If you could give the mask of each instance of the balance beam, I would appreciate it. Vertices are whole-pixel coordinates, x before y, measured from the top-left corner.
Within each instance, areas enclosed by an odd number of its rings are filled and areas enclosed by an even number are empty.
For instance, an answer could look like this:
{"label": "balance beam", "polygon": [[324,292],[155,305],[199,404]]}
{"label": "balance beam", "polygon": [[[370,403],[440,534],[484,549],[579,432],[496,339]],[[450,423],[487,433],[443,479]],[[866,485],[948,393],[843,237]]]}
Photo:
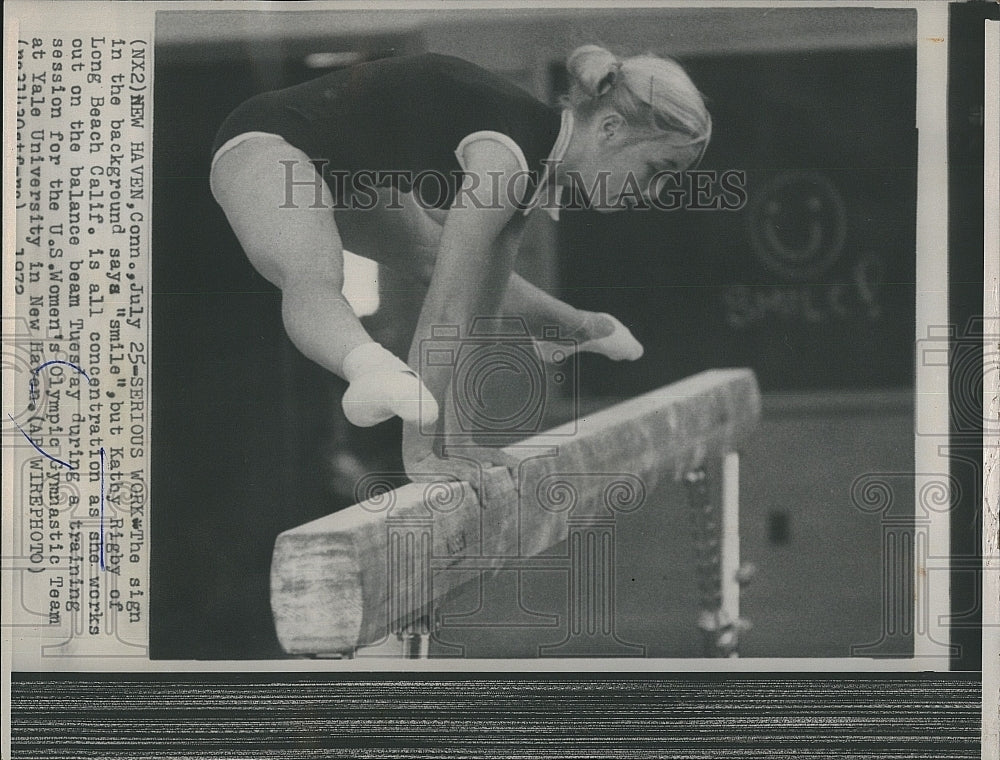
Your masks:
{"label": "balance beam", "polygon": [[333,655],[382,641],[391,633],[407,630],[430,613],[436,600],[470,580],[470,571],[492,571],[546,560],[538,555],[567,538],[573,525],[608,523],[616,512],[637,508],[661,479],[682,477],[734,451],[760,420],[760,398],[755,375],[747,368],[706,371],[505,447],[503,452],[518,464],[511,468],[510,488],[481,500],[468,484],[460,482],[413,482],[392,490],[378,489],[356,505],[282,533],[276,539],[271,568],[271,602],[278,639],[289,654]]}

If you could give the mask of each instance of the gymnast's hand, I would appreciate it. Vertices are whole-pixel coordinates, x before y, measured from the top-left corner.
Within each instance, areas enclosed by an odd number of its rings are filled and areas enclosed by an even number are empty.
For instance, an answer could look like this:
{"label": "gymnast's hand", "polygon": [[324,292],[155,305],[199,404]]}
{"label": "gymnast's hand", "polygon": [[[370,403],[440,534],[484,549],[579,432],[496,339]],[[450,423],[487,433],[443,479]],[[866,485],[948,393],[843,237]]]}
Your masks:
{"label": "gymnast's hand", "polygon": [[405,421],[422,425],[434,423],[439,415],[437,403],[416,374],[403,362],[376,342],[369,342],[356,347],[344,359],[342,373],[350,384],[342,399],[342,404],[346,417],[352,424],[362,427],[371,427],[396,415]]}

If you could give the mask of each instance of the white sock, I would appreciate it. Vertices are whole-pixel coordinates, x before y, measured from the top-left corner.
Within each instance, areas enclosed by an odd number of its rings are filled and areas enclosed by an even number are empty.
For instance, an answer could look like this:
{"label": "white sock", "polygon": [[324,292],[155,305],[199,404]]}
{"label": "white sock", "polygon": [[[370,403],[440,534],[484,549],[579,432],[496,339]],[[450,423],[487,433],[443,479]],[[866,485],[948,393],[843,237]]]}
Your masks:
{"label": "white sock", "polygon": [[350,384],[342,399],[342,404],[346,417],[352,424],[362,427],[370,427],[395,416],[401,417],[404,421],[423,424],[433,423],[438,415],[437,403],[415,373],[403,362],[376,342],[371,342],[355,347],[343,361],[342,372]]}
{"label": "white sock", "polygon": [[639,359],[644,354],[644,348],[624,325],[615,317],[606,313],[599,313],[592,316],[610,322],[610,329],[606,336],[589,340],[580,344],[577,350],[601,354],[615,361],[627,360],[631,361]]}
{"label": "white sock", "polygon": [[[586,327],[590,333],[595,328],[591,323],[597,320],[606,320],[606,323],[601,325],[606,333],[603,337],[590,339],[576,344],[576,351],[597,353],[615,361],[628,360],[636,360],[644,354],[644,348],[624,325],[612,315],[604,313],[592,313],[588,315]],[[539,347],[547,363],[556,363],[561,354],[565,355],[567,349],[564,345],[547,341],[539,341]]]}

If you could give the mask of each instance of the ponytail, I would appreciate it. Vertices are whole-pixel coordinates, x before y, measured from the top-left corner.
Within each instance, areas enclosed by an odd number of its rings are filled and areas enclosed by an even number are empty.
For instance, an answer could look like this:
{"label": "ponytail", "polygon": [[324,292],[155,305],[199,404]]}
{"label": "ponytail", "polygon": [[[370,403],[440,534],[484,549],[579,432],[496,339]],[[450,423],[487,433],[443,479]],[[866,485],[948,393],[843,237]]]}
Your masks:
{"label": "ponytail", "polygon": [[566,104],[585,118],[603,106],[613,107],[633,128],[650,133],[671,135],[676,146],[684,150],[689,167],[701,160],[711,137],[712,123],[702,96],[681,66],[675,60],[650,54],[621,59],[599,45],[585,45],[574,50],[567,59],[570,86]]}
{"label": "ponytail", "polygon": [[[585,99],[597,99],[606,94],[614,85],[623,62],[609,51],[597,45],[585,45],[574,50],[567,60],[567,67],[571,80],[571,88],[570,99],[578,101]],[[579,91],[575,93],[571,89],[575,87]]]}

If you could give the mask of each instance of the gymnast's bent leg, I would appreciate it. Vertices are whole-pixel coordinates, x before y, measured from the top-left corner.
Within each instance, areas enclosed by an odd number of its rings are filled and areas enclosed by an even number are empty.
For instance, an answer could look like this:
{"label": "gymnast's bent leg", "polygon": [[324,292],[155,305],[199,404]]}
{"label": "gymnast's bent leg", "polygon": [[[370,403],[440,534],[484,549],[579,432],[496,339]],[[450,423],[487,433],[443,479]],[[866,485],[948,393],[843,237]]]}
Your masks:
{"label": "gymnast's bent leg", "polygon": [[[370,426],[396,415],[414,423],[434,421],[438,410],[416,376],[406,364],[372,340],[343,296],[343,246],[335,221],[332,195],[305,154],[274,135],[261,135],[244,140],[216,155],[211,174],[211,188],[253,266],[282,291],[282,316],[288,336],[304,355],[351,383],[342,401],[346,416],[355,425]],[[293,188],[298,190],[287,203],[285,168],[292,165]]]}
{"label": "gymnast's bent leg", "polygon": [[[599,353],[613,360],[635,360],[643,356],[643,347],[618,319],[609,314],[581,310],[563,302],[514,273],[510,277],[502,305],[502,313],[519,316],[525,320],[532,335],[542,337],[545,329],[554,326],[559,328],[558,339],[574,341],[576,351]],[[546,362],[558,345],[559,350],[565,350],[565,344],[551,344],[542,339],[537,342]]]}
{"label": "gymnast's bent leg", "polygon": [[[425,341],[434,338],[436,327],[458,325],[461,336],[468,336],[475,318],[497,316],[524,230],[524,219],[511,204],[494,206],[488,184],[472,182],[465,187],[482,202],[450,209],[442,229],[439,248],[409,354],[410,366],[421,366],[421,352]],[[453,402],[464,403],[462,398],[454,399],[451,394],[464,392],[463,388],[456,389],[452,383],[453,367],[446,363],[422,365],[423,381],[438,403],[445,404],[433,434],[404,419],[402,455],[406,471],[413,479],[434,479],[443,475],[469,481],[482,494],[490,488],[480,477],[485,474],[474,457],[450,456],[449,449],[465,447],[470,441],[456,422]],[[518,177],[520,167],[514,155],[504,146],[484,141],[472,144],[475,150],[466,152],[467,171],[485,175],[495,172],[515,189],[524,179]]]}
{"label": "gymnast's bent leg", "polygon": [[[537,338],[544,358],[551,356],[556,347],[542,340],[547,328],[558,327],[558,338],[575,341],[577,351],[599,353],[613,360],[636,360],[643,354],[643,348],[623,324],[611,315],[578,309],[552,296],[513,272],[508,281],[500,309],[501,314],[523,319],[531,335]],[[443,226],[408,193],[402,193],[395,199],[398,210],[384,212],[379,220],[379,259],[395,268],[406,272],[425,285],[429,284]],[[559,350],[565,351],[565,342],[559,344]]]}

